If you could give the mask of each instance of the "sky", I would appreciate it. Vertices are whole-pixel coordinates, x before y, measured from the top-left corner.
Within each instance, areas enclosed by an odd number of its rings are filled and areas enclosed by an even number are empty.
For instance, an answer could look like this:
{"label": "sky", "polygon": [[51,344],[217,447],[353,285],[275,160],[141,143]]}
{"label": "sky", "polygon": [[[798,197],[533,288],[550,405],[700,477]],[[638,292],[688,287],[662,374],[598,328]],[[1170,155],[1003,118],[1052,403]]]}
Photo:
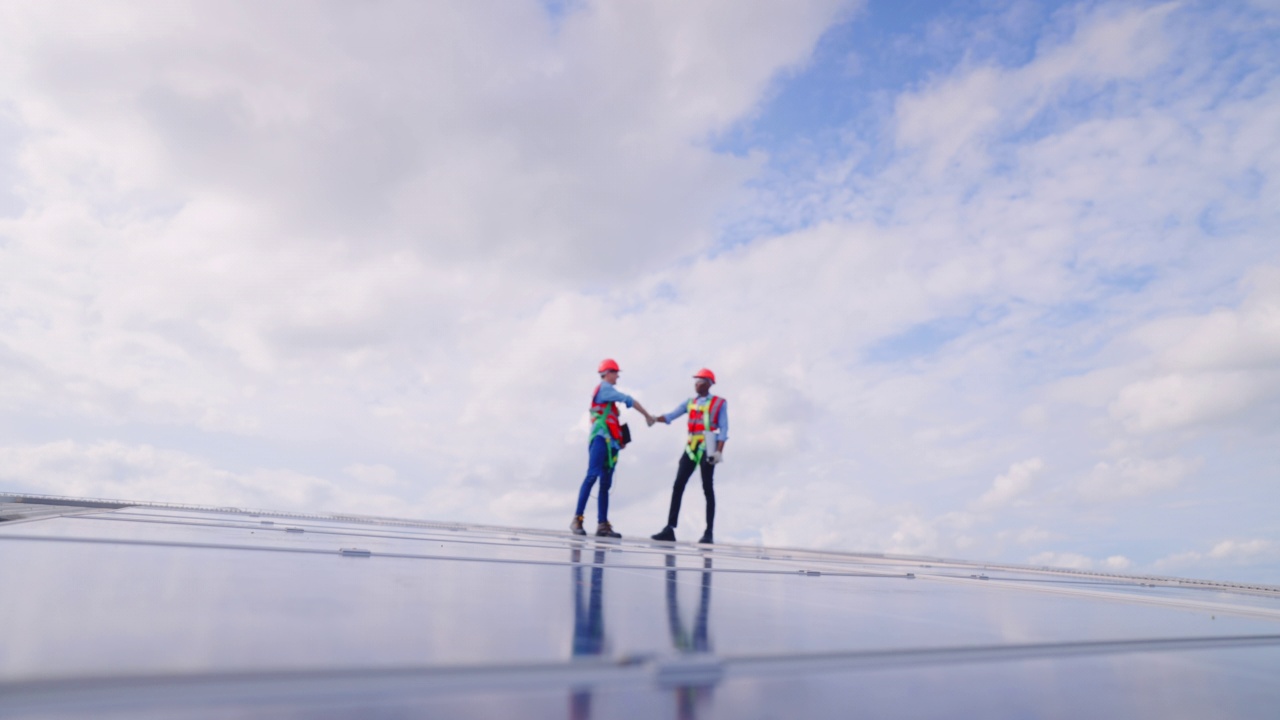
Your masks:
{"label": "sky", "polygon": [[[483,0],[278,3],[229,1],[79,3],[44,1],[0,3],[0,491],[378,515],[566,530],[587,462],[588,407],[601,358],[621,363],[620,388],[657,413],[683,404],[699,367],[714,369],[731,415],[730,441],[716,475],[719,541],[905,554],[1280,584],[1280,2],[825,0]],[[609,519],[625,537],[661,530],[684,432],[626,411],[635,439],[618,464]],[[696,481],[686,493],[679,537],[700,535],[703,503]]]}

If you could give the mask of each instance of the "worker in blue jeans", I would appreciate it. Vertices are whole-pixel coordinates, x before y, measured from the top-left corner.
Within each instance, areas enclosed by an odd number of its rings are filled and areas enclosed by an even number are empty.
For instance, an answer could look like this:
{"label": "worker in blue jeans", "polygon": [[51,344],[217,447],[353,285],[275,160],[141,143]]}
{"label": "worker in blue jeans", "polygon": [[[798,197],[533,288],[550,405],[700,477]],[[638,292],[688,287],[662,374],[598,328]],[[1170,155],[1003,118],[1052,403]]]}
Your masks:
{"label": "worker in blue jeans", "polygon": [[640,412],[650,427],[656,421],[635,398],[618,391],[615,386],[621,369],[613,359],[605,359],[597,369],[602,381],[593,393],[591,408],[592,427],[589,439],[589,463],[587,473],[581,485],[575,513],[569,529],[576,535],[585,535],[584,512],[592,488],[598,480],[600,484],[598,495],[598,526],[595,534],[600,537],[617,538],[622,536],[614,531],[608,519],[608,500],[618,453],[625,443],[617,406],[619,402]]}

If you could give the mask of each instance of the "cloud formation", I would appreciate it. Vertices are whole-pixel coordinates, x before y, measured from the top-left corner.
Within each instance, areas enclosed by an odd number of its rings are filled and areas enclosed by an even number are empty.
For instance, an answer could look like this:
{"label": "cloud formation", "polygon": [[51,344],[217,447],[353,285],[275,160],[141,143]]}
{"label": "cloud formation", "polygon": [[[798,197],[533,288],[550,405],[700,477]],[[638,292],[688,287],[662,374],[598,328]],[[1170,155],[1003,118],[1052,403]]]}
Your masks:
{"label": "cloud formation", "polygon": [[[1280,444],[1280,209],[1280,64],[1273,55],[1276,14],[1264,5],[1062,3],[1027,21],[951,8],[897,33],[885,47],[965,47],[984,23],[1020,29],[1005,52],[912,58],[910,77],[861,96],[871,60],[827,51],[879,20],[880,5],[819,0],[782,4],[702,3],[388,3],[357,9],[330,2],[289,10],[253,3],[114,4],[111,10],[10,2],[0,12],[0,451],[8,460],[4,489],[365,512],[561,528],[585,466],[585,406],[601,356],[622,361],[622,387],[662,412],[689,396],[692,369],[713,366],[732,409],[733,438],[719,477],[720,538],[749,542],[940,554],[1135,570],[1198,552],[1198,571],[1280,580],[1271,556],[1204,552],[1241,536],[1274,543],[1272,477]],[[627,535],[657,531],[681,442],[680,428],[637,429],[638,443],[624,454],[614,495],[615,523]],[[865,98],[853,116],[787,93],[820,77],[827,94]]]}
{"label": "cloud formation", "polygon": [[975,508],[981,510],[994,510],[1010,503],[1030,489],[1034,475],[1042,470],[1044,466],[1042,461],[1038,457],[1012,465],[1007,473],[999,476],[994,481],[991,488],[974,503]]}

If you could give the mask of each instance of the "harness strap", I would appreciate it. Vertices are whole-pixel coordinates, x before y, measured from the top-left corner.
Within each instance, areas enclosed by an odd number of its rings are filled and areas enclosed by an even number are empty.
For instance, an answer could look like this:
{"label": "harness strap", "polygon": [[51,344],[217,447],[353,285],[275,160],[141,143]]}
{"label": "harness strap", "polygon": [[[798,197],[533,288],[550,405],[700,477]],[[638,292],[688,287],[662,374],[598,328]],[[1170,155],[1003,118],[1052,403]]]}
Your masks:
{"label": "harness strap", "polygon": [[613,429],[609,422],[611,418],[615,419],[614,426],[616,426],[617,411],[615,403],[597,403],[596,398],[602,385],[598,385],[592,396],[592,401],[590,412],[593,421],[588,440],[589,446],[596,436],[600,435],[604,437],[609,467],[612,468],[616,466],[618,453],[614,448],[615,435]]}
{"label": "harness strap", "polygon": [[[723,398],[709,395],[705,406],[699,406],[696,397],[689,400],[686,410],[689,416],[689,433],[686,445],[686,455],[697,464],[701,462],[705,452],[704,433],[708,430],[714,428],[718,430],[715,420],[723,404]],[[695,422],[694,415],[695,410],[699,413],[699,421]]]}
{"label": "harness strap", "polygon": [[592,427],[592,431],[589,436],[589,445],[598,434],[604,438],[607,454],[609,467],[612,468],[616,466],[618,453],[613,449],[613,440],[611,431],[607,423],[607,419],[609,414],[607,409],[601,410],[595,410],[593,407],[592,414],[594,421]]}

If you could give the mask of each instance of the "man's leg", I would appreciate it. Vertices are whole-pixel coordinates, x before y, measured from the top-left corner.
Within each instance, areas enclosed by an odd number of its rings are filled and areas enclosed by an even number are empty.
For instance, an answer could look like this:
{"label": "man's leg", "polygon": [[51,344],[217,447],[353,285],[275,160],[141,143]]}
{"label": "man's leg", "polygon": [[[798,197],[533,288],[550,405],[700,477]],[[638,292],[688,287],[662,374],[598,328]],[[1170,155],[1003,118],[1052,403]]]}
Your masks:
{"label": "man's leg", "polygon": [[673,486],[673,492],[669,511],[668,526],[672,528],[676,528],[682,500],[682,496],[688,481],[694,472],[695,464],[683,451],[680,456],[677,474]]}
{"label": "man's leg", "polygon": [[702,485],[706,501],[706,529],[700,542],[711,542],[715,515],[715,498],[713,482],[715,466],[704,459],[700,465]]}
{"label": "man's leg", "polygon": [[582,483],[576,508],[575,517],[584,515],[586,505],[592,488],[597,478],[601,476],[607,464],[607,451],[604,438],[597,435],[591,442],[589,448],[589,464],[586,476]]}
{"label": "man's leg", "polygon": [[606,523],[608,519],[608,513],[609,497],[612,481],[614,471],[614,467],[610,467],[606,459],[602,466],[598,496],[598,523]]}

